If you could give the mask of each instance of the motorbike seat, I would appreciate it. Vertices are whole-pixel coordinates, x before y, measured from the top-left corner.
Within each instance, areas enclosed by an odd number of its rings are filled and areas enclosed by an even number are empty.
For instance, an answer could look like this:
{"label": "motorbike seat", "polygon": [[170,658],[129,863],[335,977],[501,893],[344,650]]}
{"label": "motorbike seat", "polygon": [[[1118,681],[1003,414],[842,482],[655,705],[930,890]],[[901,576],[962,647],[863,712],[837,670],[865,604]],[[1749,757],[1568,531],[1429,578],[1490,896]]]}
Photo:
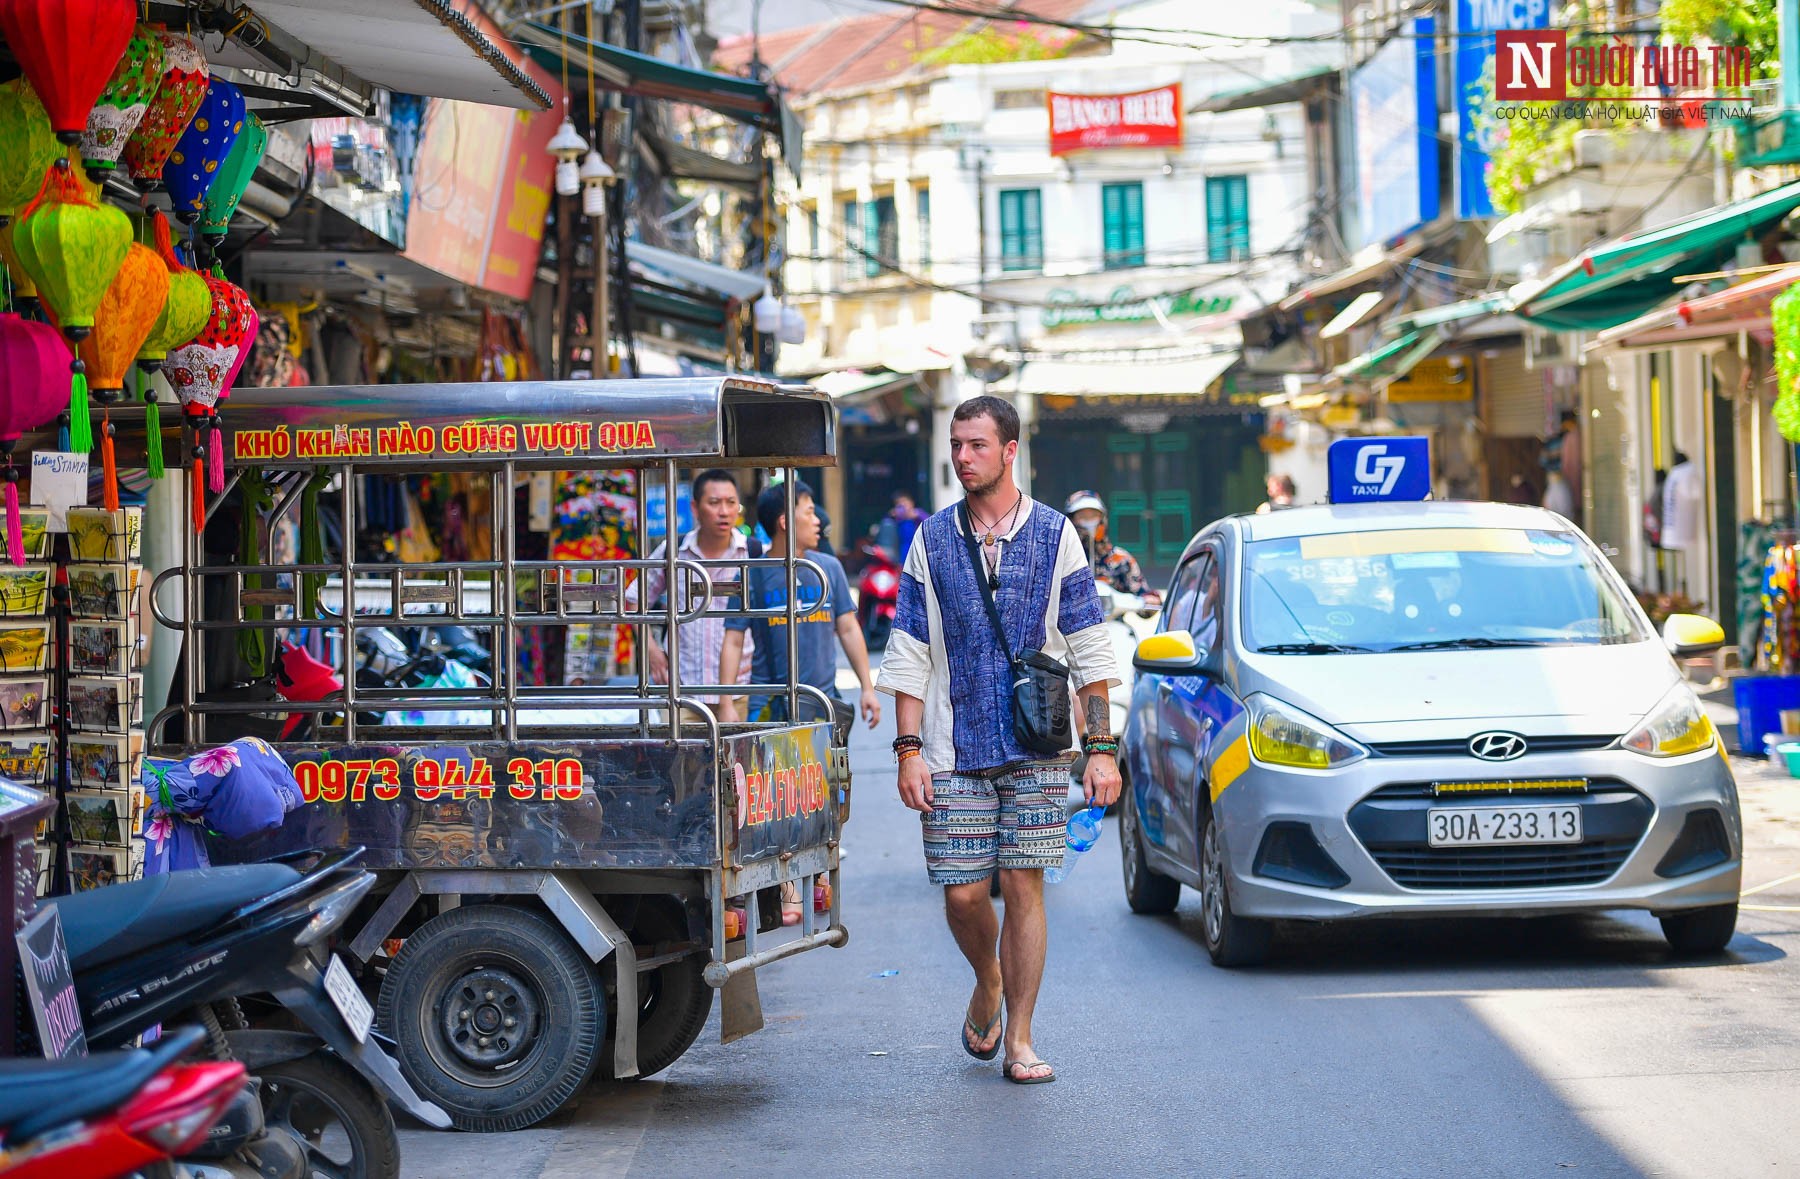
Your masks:
{"label": "motorbike seat", "polygon": [[66,1105],[76,1098],[87,1096],[95,1086],[123,1067],[128,1060],[148,1056],[143,1051],[135,1050],[56,1060],[36,1058],[0,1059],[0,1129],[9,1129],[27,1117]]}
{"label": "motorbike seat", "polygon": [[206,929],[237,908],[296,883],[301,873],[284,864],[250,864],[177,871],[43,901],[58,908],[72,970],[78,972],[151,949],[159,944]]}

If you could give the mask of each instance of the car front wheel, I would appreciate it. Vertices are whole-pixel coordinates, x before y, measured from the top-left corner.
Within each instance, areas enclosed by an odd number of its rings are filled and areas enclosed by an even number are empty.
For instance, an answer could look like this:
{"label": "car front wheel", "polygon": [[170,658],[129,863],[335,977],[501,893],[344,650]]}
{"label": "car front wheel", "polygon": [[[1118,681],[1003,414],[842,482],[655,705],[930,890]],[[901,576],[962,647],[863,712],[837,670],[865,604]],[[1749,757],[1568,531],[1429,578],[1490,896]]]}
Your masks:
{"label": "car front wheel", "polygon": [[1209,953],[1215,965],[1226,968],[1258,965],[1267,958],[1272,938],[1272,924],[1267,921],[1240,917],[1232,911],[1227,867],[1215,817],[1209,809],[1205,819],[1201,839],[1201,886],[1203,935]]}
{"label": "car front wheel", "polygon": [[1665,936],[1677,955],[1692,956],[1715,954],[1724,950],[1734,936],[1738,913],[1738,904],[1732,903],[1664,915],[1659,919]]}
{"label": "car front wheel", "polygon": [[1132,911],[1139,914],[1159,915],[1174,912],[1179,899],[1180,883],[1176,880],[1156,873],[1149,868],[1143,845],[1142,831],[1131,791],[1126,790],[1120,799],[1123,878],[1127,902]]}

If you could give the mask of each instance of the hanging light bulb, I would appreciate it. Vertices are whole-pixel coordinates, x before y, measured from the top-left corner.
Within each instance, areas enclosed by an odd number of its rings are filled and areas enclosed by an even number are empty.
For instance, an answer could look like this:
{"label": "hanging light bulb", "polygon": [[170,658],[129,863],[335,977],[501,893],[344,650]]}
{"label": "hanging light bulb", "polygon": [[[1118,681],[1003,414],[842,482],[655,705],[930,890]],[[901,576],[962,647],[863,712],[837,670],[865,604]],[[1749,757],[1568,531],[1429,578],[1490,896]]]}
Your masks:
{"label": "hanging light bulb", "polygon": [[775,297],[775,293],[770,287],[764,287],[762,297],[750,305],[750,320],[763,335],[770,337],[781,330],[781,300]]}
{"label": "hanging light bulb", "polygon": [[606,210],[606,187],[616,180],[616,173],[605,161],[598,151],[590,150],[580,165],[578,176],[582,186],[584,215],[591,217],[604,217]]}
{"label": "hanging light bulb", "polygon": [[782,343],[799,345],[804,342],[806,329],[805,318],[798,308],[784,305],[781,311],[778,338]]}
{"label": "hanging light bulb", "polygon": [[555,172],[554,185],[556,193],[563,196],[573,196],[580,192],[580,179],[577,161],[589,150],[589,144],[577,131],[571,119],[566,116],[553,138],[547,143],[547,148],[558,160]]}

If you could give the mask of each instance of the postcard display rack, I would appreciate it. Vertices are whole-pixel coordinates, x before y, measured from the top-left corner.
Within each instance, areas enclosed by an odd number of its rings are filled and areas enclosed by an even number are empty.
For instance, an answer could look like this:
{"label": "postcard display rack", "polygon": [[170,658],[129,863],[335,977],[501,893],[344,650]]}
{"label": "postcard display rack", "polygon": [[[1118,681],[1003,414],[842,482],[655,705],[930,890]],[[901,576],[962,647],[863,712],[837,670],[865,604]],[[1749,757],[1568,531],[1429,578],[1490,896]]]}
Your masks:
{"label": "postcard display rack", "polygon": [[59,804],[38,833],[38,893],[77,891],[141,875],[144,796],[140,781],[143,749],[141,567],[142,508],[69,510],[67,537],[49,532],[47,512],[27,508],[21,511],[27,558],[24,567],[0,565],[0,774],[53,792]]}

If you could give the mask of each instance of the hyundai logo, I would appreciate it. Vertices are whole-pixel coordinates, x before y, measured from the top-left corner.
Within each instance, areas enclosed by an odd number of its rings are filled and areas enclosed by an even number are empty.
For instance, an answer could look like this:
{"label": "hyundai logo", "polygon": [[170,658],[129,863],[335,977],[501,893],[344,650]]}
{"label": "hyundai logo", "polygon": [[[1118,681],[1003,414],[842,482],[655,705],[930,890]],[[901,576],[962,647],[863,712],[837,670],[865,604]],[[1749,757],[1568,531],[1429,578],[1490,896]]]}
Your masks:
{"label": "hyundai logo", "polygon": [[1515,733],[1500,731],[1492,731],[1478,734],[1471,738],[1468,745],[1469,753],[1479,759],[1497,762],[1514,760],[1524,755],[1529,748],[1525,738]]}

